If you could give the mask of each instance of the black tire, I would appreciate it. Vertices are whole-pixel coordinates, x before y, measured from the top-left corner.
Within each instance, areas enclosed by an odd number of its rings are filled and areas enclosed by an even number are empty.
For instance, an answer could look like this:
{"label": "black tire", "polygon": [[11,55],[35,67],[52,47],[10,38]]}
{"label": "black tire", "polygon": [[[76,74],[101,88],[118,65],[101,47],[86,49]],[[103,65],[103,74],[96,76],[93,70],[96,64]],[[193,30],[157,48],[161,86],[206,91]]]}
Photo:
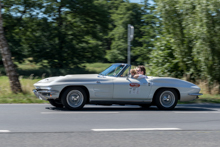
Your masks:
{"label": "black tire", "polygon": [[57,107],[62,108],[63,106],[63,104],[62,104],[60,99],[50,99],[48,100],[51,105]]}
{"label": "black tire", "polygon": [[82,109],[85,104],[87,100],[87,96],[85,90],[83,88],[77,87],[70,87],[66,89],[65,90],[61,96],[61,101],[63,105],[64,105],[66,109],[75,110],[77,110]]}
{"label": "black tire", "polygon": [[176,90],[172,89],[161,89],[156,93],[155,98],[155,103],[158,108],[158,109],[165,110],[170,110],[174,109],[178,101],[178,94]]}

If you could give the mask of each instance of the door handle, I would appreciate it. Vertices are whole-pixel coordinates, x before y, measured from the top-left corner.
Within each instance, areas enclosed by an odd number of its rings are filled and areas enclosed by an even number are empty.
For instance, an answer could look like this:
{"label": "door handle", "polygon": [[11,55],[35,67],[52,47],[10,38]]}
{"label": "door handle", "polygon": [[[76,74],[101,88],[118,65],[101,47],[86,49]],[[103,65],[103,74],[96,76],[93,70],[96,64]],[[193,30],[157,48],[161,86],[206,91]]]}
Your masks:
{"label": "door handle", "polygon": [[98,83],[102,83],[99,81],[95,82]]}

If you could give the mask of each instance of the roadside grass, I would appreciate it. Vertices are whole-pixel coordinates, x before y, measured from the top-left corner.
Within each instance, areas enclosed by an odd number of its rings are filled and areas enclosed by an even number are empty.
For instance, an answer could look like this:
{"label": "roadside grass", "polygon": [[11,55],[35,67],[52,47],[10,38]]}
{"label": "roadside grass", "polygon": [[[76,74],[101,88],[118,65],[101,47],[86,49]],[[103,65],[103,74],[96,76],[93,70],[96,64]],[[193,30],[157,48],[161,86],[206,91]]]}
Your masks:
{"label": "roadside grass", "polygon": [[[111,65],[111,63],[89,63],[85,64],[80,68],[76,69],[44,69],[38,65],[36,65],[27,61],[23,64],[17,64],[19,69],[18,72],[20,76],[19,78],[22,86],[23,92],[18,94],[13,94],[10,89],[9,81],[7,76],[4,76],[4,71],[3,73],[0,69],[0,103],[47,103],[47,101],[40,100],[34,95],[32,91],[34,88],[33,84],[45,77],[70,74],[84,74],[99,73]],[[179,104],[188,103],[220,103],[220,95],[215,93],[211,94],[208,94],[207,89],[205,85],[205,82],[199,82],[201,83],[197,84],[201,89],[201,93],[205,94],[199,97],[201,98],[188,102],[178,102]]]}
{"label": "roadside grass", "polygon": [[196,103],[220,103],[220,95],[218,94],[213,95],[209,94],[205,94],[201,96],[200,97],[200,98],[195,100]]}
{"label": "roadside grass", "polygon": [[216,83],[214,83],[211,89],[211,94],[209,93],[208,86],[208,82],[206,81],[199,81],[201,80],[197,81],[196,85],[198,85],[201,89],[200,93],[203,93],[203,95],[198,97],[200,98],[198,99],[197,100],[196,98],[195,103],[220,103],[220,94],[218,94],[219,88],[220,85]]}
{"label": "roadside grass", "polygon": [[186,102],[180,102],[179,100],[178,104],[186,104],[201,103],[219,103],[220,105],[220,95],[218,94],[214,95],[208,94],[204,94],[201,96],[199,96],[199,98],[195,100]]}
{"label": "roadside grass", "polygon": [[38,79],[25,79],[21,78],[20,80],[21,86],[22,84],[23,93],[16,94],[12,93],[10,88],[9,81],[7,76],[0,76],[0,103],[46,103],[46,101],[39,100],[34,94],[33,95],[32,89],[35,89],[34,88],[33,84],[40,80]]}

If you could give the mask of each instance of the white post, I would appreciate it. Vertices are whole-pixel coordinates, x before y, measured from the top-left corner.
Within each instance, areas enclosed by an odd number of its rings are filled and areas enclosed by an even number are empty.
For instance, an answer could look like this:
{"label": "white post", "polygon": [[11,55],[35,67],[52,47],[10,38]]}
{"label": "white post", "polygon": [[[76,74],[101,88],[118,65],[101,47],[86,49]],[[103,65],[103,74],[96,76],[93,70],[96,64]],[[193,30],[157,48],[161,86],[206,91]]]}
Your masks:
{"label": "white post", "polygon": [[128,44],[127,57],[127,64],[131,65],[129,64],[131,64],[130,59],[130,50],[131,46],[130,42],[133,40],[134,32],[134,27],[132,25],[128,24]]}

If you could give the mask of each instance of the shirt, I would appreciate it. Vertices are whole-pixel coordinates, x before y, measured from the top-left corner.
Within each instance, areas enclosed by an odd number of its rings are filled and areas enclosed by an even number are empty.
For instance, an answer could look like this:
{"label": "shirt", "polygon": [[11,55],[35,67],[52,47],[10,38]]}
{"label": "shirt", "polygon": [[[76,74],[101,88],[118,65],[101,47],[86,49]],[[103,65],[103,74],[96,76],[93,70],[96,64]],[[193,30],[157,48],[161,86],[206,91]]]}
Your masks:
{"label": "shirt", "polygon": [[139,74],[139,75],[138,79],[147,78],[149,78],[145,75]]}

